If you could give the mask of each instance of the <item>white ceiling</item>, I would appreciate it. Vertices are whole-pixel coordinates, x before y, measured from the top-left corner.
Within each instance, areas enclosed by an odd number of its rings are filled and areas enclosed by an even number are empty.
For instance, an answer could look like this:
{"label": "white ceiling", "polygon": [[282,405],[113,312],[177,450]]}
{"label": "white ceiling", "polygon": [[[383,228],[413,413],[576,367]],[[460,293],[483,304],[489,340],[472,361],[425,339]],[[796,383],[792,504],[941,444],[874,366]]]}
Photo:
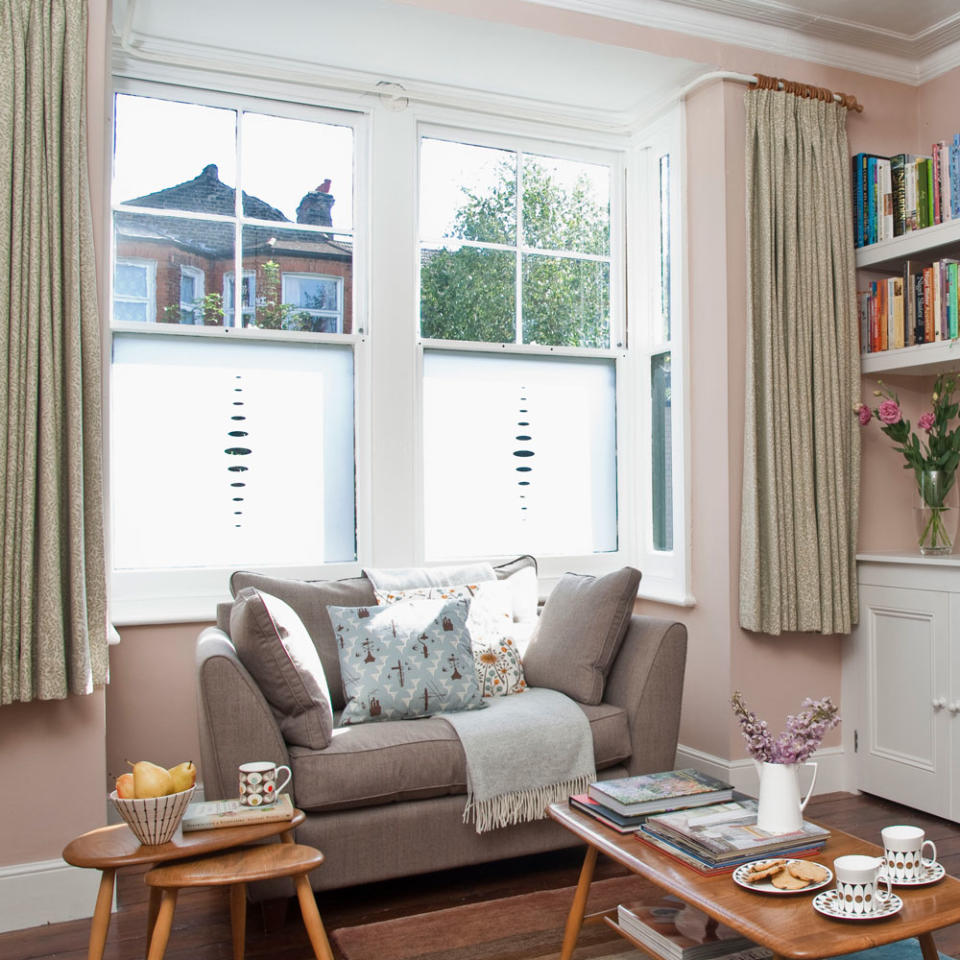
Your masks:
{"label": "white ceiling", "polygon": [[776,0],[530,0],[536,3],[591,13],[628,22],[667,29],[784,54],[910,83],[922,83],[960,65],[960,4],[955,0],[796,0],[787,3]]}

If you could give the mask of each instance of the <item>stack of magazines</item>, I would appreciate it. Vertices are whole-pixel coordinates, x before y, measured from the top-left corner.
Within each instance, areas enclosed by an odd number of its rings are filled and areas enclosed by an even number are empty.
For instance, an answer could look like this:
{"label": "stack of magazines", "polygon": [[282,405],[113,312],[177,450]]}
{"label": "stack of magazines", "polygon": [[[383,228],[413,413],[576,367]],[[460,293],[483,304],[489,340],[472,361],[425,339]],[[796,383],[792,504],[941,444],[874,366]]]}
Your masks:
{"label": "stack of magazines", "polygon": [[766,857],[804,857],[820,852],[830,835],[829,830],[803,820],[800,830],[790,833],[774,834],[757,827],[757,801],[745,798],[720,804],[650,816],[641,826],[636,835],[638,839],[703,873],[722,873],[731,871],[739,864]]}
{"label": "stack of magazines", "polygon": [[759,946],[730,928],[714,920],[697,908],[683,902],[674,896],[668,895],[656,902],[618,905],[618,924],[622,930],[655,954],[667,960],[768,960],[772,955],[770,950]]}
{"label": "stack of magazines", "polygon": [[625,833],[637,830],[652,814],[712,804],[733,798],[733,788],[728,784],[693,769],[685,769],[596,782],[590,785],[588,793],[571,796],[569,802],[571,806],[586,813],[615,830]]}

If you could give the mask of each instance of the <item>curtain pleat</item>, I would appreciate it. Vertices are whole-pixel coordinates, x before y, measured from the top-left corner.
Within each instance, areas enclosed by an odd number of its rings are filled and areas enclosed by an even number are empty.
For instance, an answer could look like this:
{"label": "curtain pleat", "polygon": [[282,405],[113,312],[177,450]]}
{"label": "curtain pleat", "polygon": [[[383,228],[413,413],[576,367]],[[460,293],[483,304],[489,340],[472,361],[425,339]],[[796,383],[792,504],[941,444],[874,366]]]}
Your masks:
{"label": "curtain pleat", "polygon": [[855,310],[855,282],[845,109],[837,104],[799,98],[791,93],[760,89],[746,93],[747,291],[747,360],[741,533],[740,622],[745,629],[772,634],[788,631],[848,633],[857,620],[856,549],[860,447],[853,409],[860,395],[858,334]]}
{"label": "curtain pleat", "polygon": [[86,10],[85,0],[4,0],[0,5],[0,144],[0,191],[0,354],[6,373],[0,391],[0,704],[90,693],[108,677],[101,443],[101,347],[87,167],[85,86]]}

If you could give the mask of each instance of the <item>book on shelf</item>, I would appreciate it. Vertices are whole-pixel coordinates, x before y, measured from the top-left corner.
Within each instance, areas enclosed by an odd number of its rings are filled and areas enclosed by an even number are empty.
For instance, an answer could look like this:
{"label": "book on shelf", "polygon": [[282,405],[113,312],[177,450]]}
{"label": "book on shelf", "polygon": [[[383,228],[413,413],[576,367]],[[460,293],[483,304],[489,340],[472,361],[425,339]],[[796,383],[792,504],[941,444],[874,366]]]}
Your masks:
{"label": "book on shelf", "polygon": [[188,805],[181,823],[182,831],[186,832],[214,828],[292,820],[295,811],[289,794],[283,793],[278,795],[276,801],[267,805],[256,807],[242,805],[239,799],[194,802]]}
{"label": "book on shelf", "polygon": [[729,784],[690,768],[680,770],[668,771],[592,783],[588,789],[588,795],[603,805],[617,812],[628,816],[667,810],[706,805],[731,798],[733,794],[733,787]]}
{"label": "book on shelf", "polygon": [[732,873],[739,865],[763,858],[768,859],[774,857],[804,858],[817,855],[824,849],[825,841],[816,842],[800,841],[793,845],[786,845],[764,854],[749,853],[722,861],[715,860],[705,854],[699,853],[675,840],[664,838],[648,831],[645,826],[641,826],[634,834],[636,839],[678,862],[697,871],[705,876],[712,876]]}
{"label": "book on shelf", "polygon": [[744,951],[751,951],[749,960],[764,960],[772,954],[726,925],[712,918],[696,907],[668,894],[655,901],[618,904],[618,926],[665,960],[715,960],[737,956]]}
{"label": "book on shelf", "polygon": [[679,844],[694,853],[718,864],[743,856],[761,857],[791,846],[798,846],[805,841],[808,846],[823,842],[830,836],[830,831],[804,820],[799,831],[775,834],[757,827],[757,801],[746,798],[697,809],[677,811],[651,816],[643,826],[644,832]]}

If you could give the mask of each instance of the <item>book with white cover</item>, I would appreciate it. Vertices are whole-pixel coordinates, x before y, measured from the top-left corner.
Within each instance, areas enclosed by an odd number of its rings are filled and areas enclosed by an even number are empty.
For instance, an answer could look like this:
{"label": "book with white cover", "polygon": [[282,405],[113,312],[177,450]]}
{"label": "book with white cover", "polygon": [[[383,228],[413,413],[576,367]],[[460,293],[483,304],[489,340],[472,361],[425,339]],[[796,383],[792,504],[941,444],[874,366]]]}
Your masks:
{"label": "book with white cover", "polygon": [[257,807],[242,805],[238,798],[228,800],[202,801],[189,804],[181,822],[182,832],[241,825],[285,821],[293,819],[294,810],[290,796],[286,793],[277,795],[277,800],[270,804]]}

